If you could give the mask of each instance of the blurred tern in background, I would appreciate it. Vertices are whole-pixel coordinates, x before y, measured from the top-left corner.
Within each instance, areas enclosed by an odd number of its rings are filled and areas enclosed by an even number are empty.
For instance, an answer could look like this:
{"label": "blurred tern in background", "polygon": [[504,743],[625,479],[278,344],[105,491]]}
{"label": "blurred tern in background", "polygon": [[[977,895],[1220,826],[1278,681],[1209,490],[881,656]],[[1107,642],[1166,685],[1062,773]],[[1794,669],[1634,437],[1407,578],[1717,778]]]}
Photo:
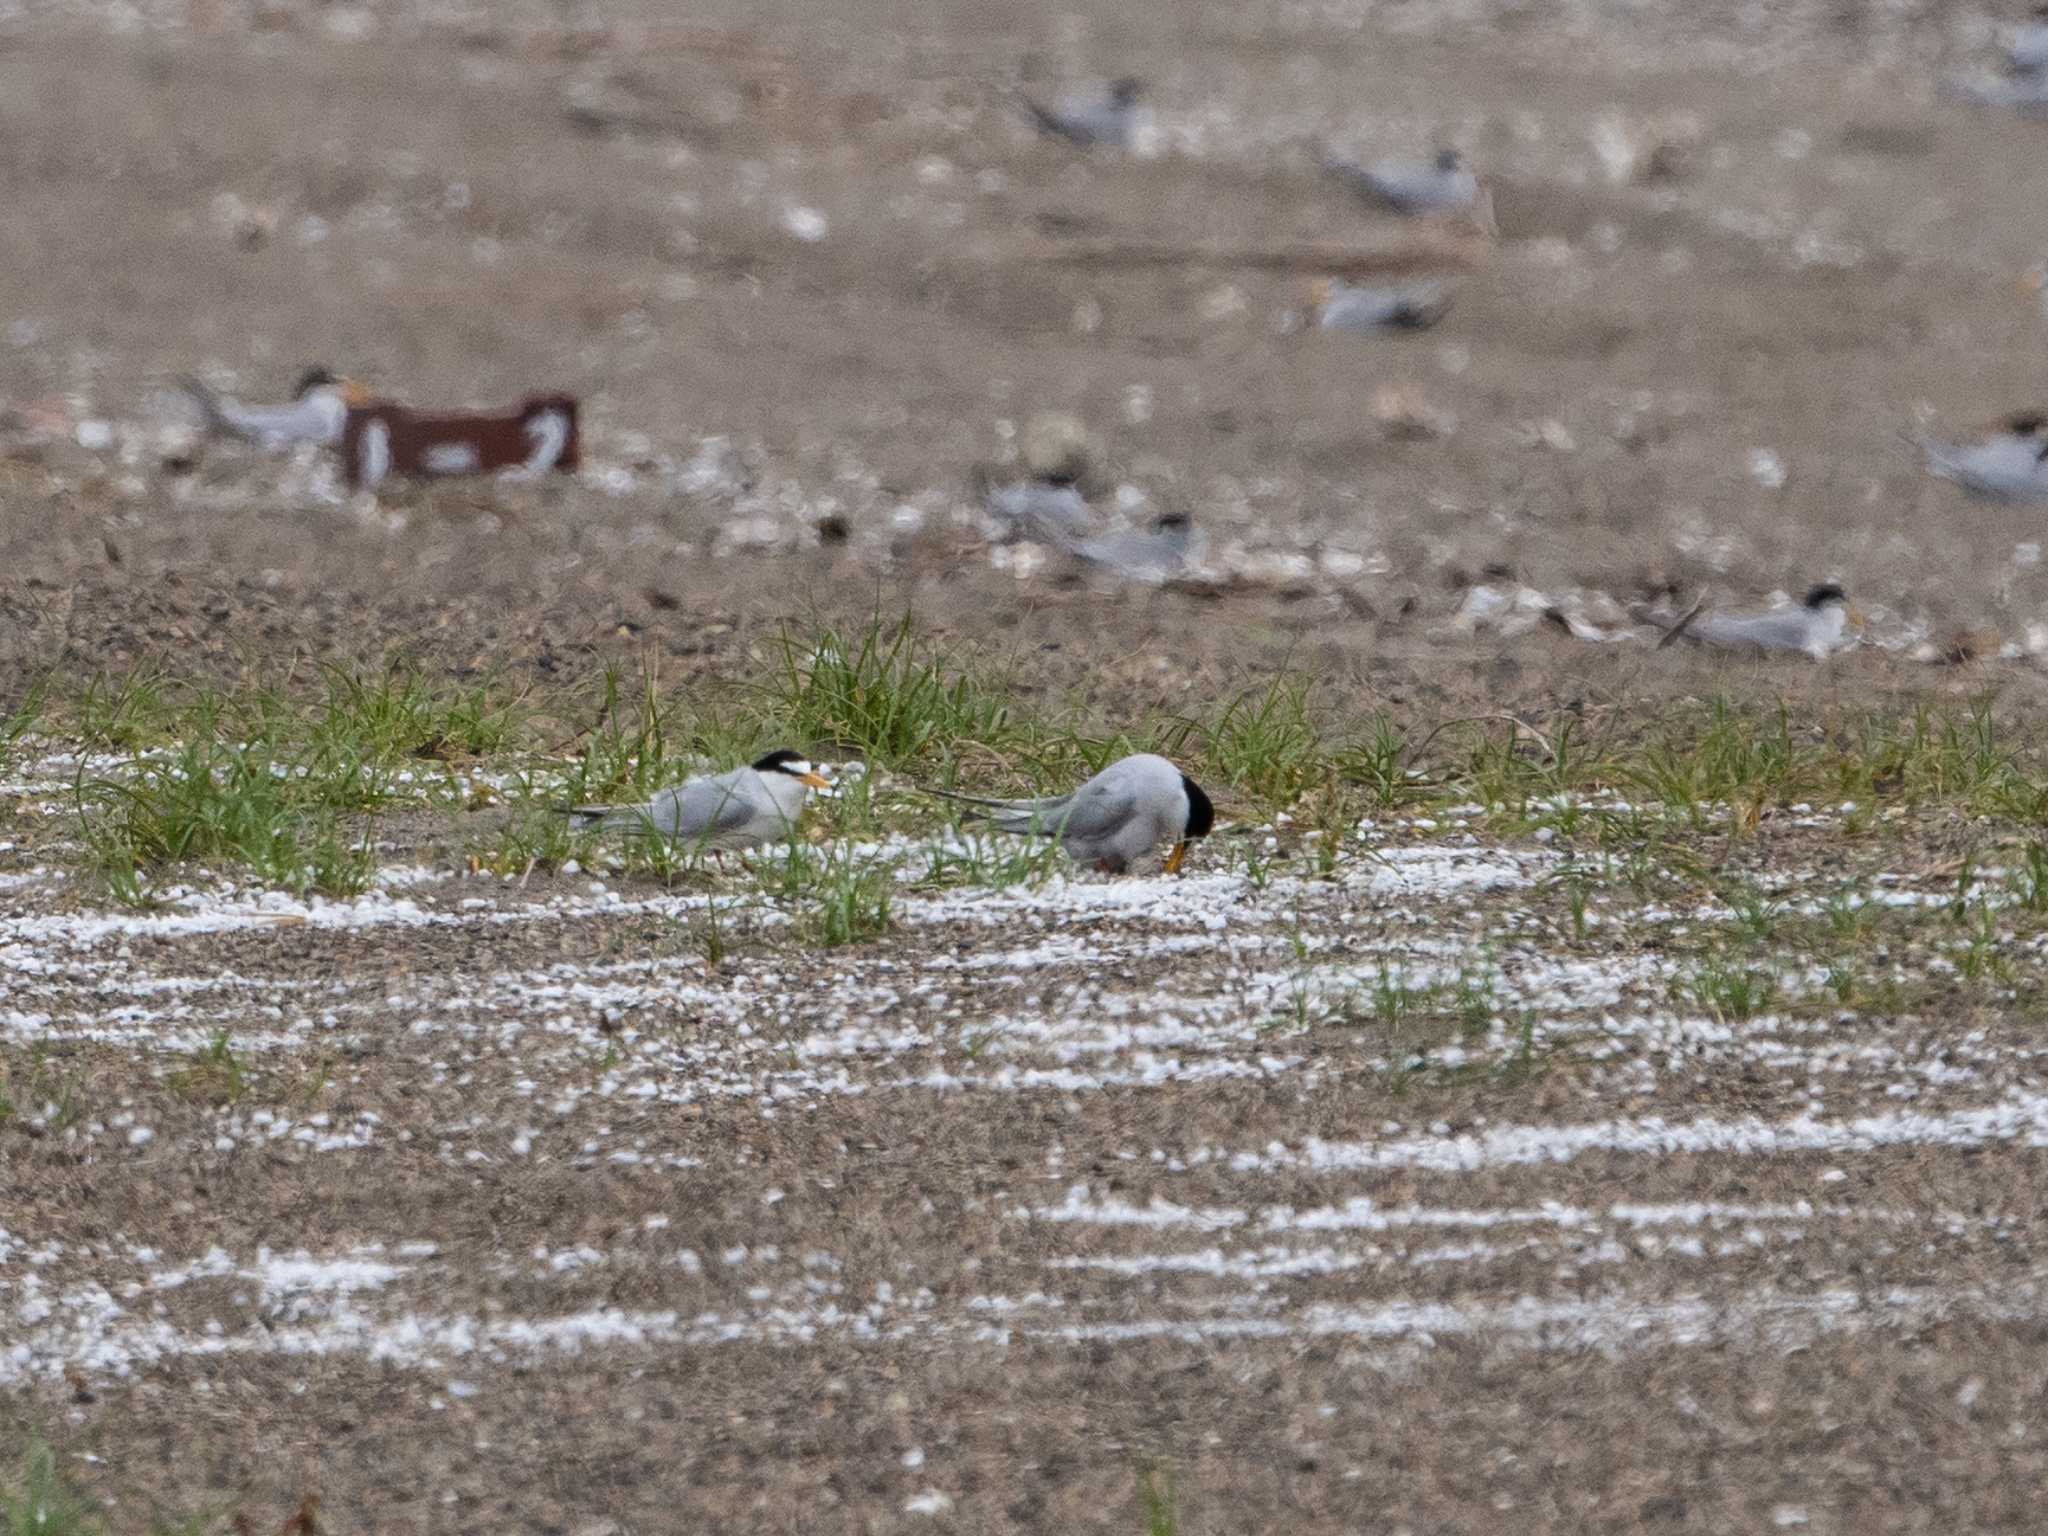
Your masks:
{"label": "blurred tern in background", "polygon": [[1844,636],[1853,618],[1860,625],[1860,615],[1853,615],[1842,587],[1831,583],[1811,587],[1799,606],[1752,614],[1702,614],[1698,605],[1670,627],[1657,643],[1660,649],[1678,639],[1722,649],[1804,654],[1821,661],[1844,644]]}
{"label": "blurred tern in background", "polygon": [[1067,542],[1062,545],[1073,556],[1130,580],[1158,585],[1178,575],[1189,565],[1193,538],[1192,520],[1184,513],[1169,513],[1159,518],[1149,530],[1115,532],[1088,539]]}
{"label": "blurred tern in background", "polygon": [[2009,72],[2015,75],[2029,75],[2048,70],[2048,4],[2035,7],[2029,20],[2018,26],[2007,39],[2006,56]]}
{"label": "blurred tern in background", "polygon": [[200,407],[207,431],[256,444],[271,452],[299,443],[334,444],[340,442],[348,409],[367,400],[367,391],[353,381],[336,376],[323,367],[307,368],[296,384],[291,402],[280,406],[252,406],[218,394],[196,377],[183,377],[178,382]]}
{"label": "blurred tern in background", "polygon": [[1369,201],[1406,216],[1474,211],[1480,201],[1480,181],[1456,149],[1444,149],[1430,162],[1381,161],[1367,166],[1325,150],[1322,159],[1323,167]]}
{"label": "blurred tern in background", "polygon": [[1968,493],[1983,499],[2013,502],[2048,502],[2048,429],[2048,415],[2029,412],[2011,416],[1991,435],[1968,443],[1946,443],[1924,438],[1909,439],[1924,453],[1930,475],[1954,481]]}
{"label": "blurred tern in background", "polygon": [[1133,77],[1122,77],[1101,86],[1068,94],[1048,107],[1026,96],[1022,100],[1042,130],[1082,147],[1105,145],[1129,151],[1150,117],[1142,103],[1143,85]]}
{"label": "blurred tern in background", "polygon": [[1336,279],[1318,278],[1309,284],[1310,299],[1319,329],[1369,332],[1384,329],[1425,329],[1436,324],[1449,309],[1451,301],[1442,282],[1431,280],[1391,286],[1352,285]]}
{"label": "blurred tern in background", "polygon": [[1003,526],[1008,539],[1026,539],[1065,548],[1093,533],[1096,521],[1085,497],[1070,480],[1045,478],[994,485],[984,479],[980,489],[981,505]]}

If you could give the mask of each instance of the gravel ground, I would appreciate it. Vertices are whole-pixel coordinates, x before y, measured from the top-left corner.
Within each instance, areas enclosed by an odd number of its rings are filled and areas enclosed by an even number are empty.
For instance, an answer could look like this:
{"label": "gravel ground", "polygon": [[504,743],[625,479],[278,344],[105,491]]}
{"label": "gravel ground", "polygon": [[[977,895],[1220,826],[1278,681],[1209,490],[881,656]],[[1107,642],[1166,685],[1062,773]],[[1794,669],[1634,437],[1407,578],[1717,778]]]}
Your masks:
{"label": "gravel ground", "polygon": [[[2048,621],[2038,519],[1926,480],[1899,438],[2033,405],[2043,313],[2019,280],[2047,252],[2027,203],[2041,126],[1939,101],[1941,78],[1992,59],[1996,17],[1961,7],[1449,5],[809,7],[453,7],[92,3],[0,7],[0,263],[10,275],[0,352],[0,647],[9,686],[149,664],[215,678],[404,649],[435,671],[547,689],[648,657],[670,685],[755,672],[778,622],[911,609],[940,642],[1015,660],[1032,698],[1099,720],[1210,703],[1277,665],[1316,675],[1340,716],[1637,710],[1720,690],[1808,711],[2037,700]],[[1000,892],[919,885],[911,846],[886,937],[820,951],[751,903],[713,958],[705,887],[589,873],[470,874],[461,828],[399,840],[363,898],[306,902],[215,876],[140,914],[67,872],[64,763],[12,763],[1,843],[0,1436],[42,1434],[127,1530],[156,1508],[239,1507],[268,1529],[312,1490],[332,1531],[723,1529],[1136,1529],[1169,1481],[1184,1531],[2034,1530],[2048,1392],[2032,1184],[2048,1134],[2025,827],[1854,806],[1771,807],[1747,840],[1712,818],[1688,843],[1717,877],[1640,888],[1575,856],[1569,830],[1438,813],[1358,827],[1332,879],[1306,874],[1296,829],[1239,823],[1174,883],[1077,876]],[[192,443],[177,373],[263,397],[318,359],[417,400],[492,403],[545,384],[583,396],[590,467],[573,482],[341,496],[326,465]],[[1260,260],[1308,246],[1386,251],[1411,240],[1315,174],[1317,140],[1369,155],[1459,144],[1493,179],[1498,241],[1453,241],[1455,307],[1433,331],[1373,339],[1301,333],[1298,273]],[[973,469],[1014,463],[1039,412],[1071,414],[1092,436],[1106,519],[1186,509],[1205,540],[1197,581],[1108,590],[1052,554],[992,545],[971,502]],[[1871,643],[1823,668],[1580,643],[1536,623],[1544,600],[1599,618],[1670,589],[1746,604],[1825,576],[1858,597]],[[1129,70],[1152,82],[1157,134],[1137,156],[1081,155],[1036,140],[1013,92]]]}

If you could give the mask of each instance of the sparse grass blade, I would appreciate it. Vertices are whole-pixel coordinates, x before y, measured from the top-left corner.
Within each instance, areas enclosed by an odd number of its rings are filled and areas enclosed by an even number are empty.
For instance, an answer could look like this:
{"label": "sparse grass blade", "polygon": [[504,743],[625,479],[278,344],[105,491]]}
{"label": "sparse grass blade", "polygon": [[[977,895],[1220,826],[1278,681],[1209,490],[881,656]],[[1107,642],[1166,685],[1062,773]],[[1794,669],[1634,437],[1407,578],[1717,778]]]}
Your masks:
{"label": "sparse grass blade", "polygon": [[240,1058],[233,1049],[230,1031],[222,1026],[202,1049],[191,1054],[186,1066],[173,1073],[167,1081],[172,1091],[183,1097],[220,1104],[234,1104],[247,1090],[246,1073]]}
{"label": "sparse grass blade", "polygon": [[1140,1494],[1146,1520],[1146,1536],[1179,1536],[1177,1499],[1171,1471],[1155,1467],[1142,1473],[1139,1480]]}
{"label": "sparse grass blade", "polygon": [[18,1478],[0,1491],[0,1530],[7,1536],[100,1536],[106,1529],[95,1504],[63,1475],[51,1446],[33,1439],[27,1448]]}
{"label": "sparse grass blade", "polygon": [[836,947],[877,937],[890,929],[896,877],[892,863],[844,843],[818,848],[798,839],[748,855],[747,866],[766,898],[790,910],[798,932],[808,941],[822,947]]}
{"label": "sparse grass blade", "polygon": [[1333,770],[1309,708],[1310,686],[1303,680],[1282,676],[1261,688],[1240,693],[1198,731],[1202,741],[1202,774],[1274,808],[1284,810]]}
{"label": "sparse grass blade", "polygon": [[1778,996],[1780,988],[1779,974],[1767,964],[1716,956],[1708,959],[1687,975],[1681,976],[1675,985],[1677,995],[1709,1010],[1716,1018],[1732,1022],[1744,1022],[1769,1009]]}

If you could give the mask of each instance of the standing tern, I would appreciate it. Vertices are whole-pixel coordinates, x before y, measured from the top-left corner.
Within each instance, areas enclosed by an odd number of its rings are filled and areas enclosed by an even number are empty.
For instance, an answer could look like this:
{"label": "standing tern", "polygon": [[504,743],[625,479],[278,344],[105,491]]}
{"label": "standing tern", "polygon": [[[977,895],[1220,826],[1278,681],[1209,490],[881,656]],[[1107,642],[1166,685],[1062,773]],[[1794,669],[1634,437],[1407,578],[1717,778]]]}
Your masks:
{"label": "standing tern", "polygon": [[790,837],[809,790],[829,788],[831,783],[797,752],[779,748],[748,766],[692,780],[660,791],[650,802],[634,805],[592,805],[567,809],[565,813],[587,827],[646,831],[675,843],[716,852],[739,850]]}
{"label": "standing tern", "polygon": [[1146,116],[1141,100],[1143,85],[1133,77],[1121,77],[1101,87],[1065,95],[1048,108],[1027,96],[1023,101],[1043,131],[1083,147],[1105,145],[1127,150],[1133,146]]}
{"label": "standing tern", "polygon": [[1929,474],[1953,481],[1971,495],[1982,499],[2015,502],[2048,502],[2048,430],[2048,415],[2022,412],[2007,419],[1996,433],[1969,443],[1945,443],[1928,439],[1914,440],[1926,457]]}
{"label": "standing tern", "polygon": [[934,791],[945,798],[967,803],[996,830],[1007,833],[1058,838],[1069,859],[1120,875],[1164,841],[1173,844],[1164,866],[1167,874],[1178,873],[1190,840],[1208,835],[1215,824],[1212,803],[1200,787],[1171,761],[1153,754],[1134,754],[1114,762],[1069,794],[1038,799],[998,800]]}
{"label": "standing tern", "polygon": [[1799,606],[1751,614],[1701,614],[1698,606],[1671,626],[1657,643],[1659,649],[1681,638],[1715,648],[1805,654],[1819,661],[1841,646],[1852,615],[1845,592],[1839,585],[1829,583],[1812,586]]}
{"label": "standing tern", "polygon": [[353,381],[336,376],[324,367],[311,367],[300,376],[289,403],[278,406],[253,406],[216,393],[201,381],[189,375],[178,382],[200,407],[207,431],[252,442],[271,452],[301,442],[331,445],[340,442],[349,406],[364,403],[368,393]]}

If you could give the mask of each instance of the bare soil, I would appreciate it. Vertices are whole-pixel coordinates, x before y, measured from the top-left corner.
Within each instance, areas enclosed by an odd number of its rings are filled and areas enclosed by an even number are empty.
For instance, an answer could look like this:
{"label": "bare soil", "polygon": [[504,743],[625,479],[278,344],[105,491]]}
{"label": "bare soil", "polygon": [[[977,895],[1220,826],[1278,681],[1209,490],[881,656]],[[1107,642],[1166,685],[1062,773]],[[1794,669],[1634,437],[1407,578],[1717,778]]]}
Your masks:
{"label": "bare soil", "polygon": [[[26,6],[0,24],[0,405],[115,425],[112,451],[14,422],[0,467],[0,648],[7,690],[147,663],[214,678],[404,651],[448,672],[559,684],[651,657],[667,680],[747,675],[778,625],[899,612],[1095,719],[1212,699],[1281,664],[1318,675],[1338,715],[1637,709],[1717,690],[1823,711],[1992,692],[2024,719],[2042,685],[2029,659],[1921,667],[1905,641],[1984,625],[2017,642],[2048,615],[2035,512],[1973,505],[1925,478],[1898,435],[1923,420],[1955,431],[2035,401],[2043,314],[2018,280],[2041,257],[2038,126],[1938,103],[1936,80],[1987,50],[1976,12],[1516,5],[737,6],[690,7]],[[1173,889],[1083,880],[1035,900],[910,902],[892,936],[825,957],[757,932],[707,964],[698,896],[541,873],[521,887],[463,877],[459,830],[407,851],[427,876],[346,910],[281,902],[266,920],[217,890],[168,918],[111,915],[37,863],[29,810],[0,888],[10,1122],[0,1133],[0,1441],[39,1432],[130,1530],[154,1507],[237,1506],[264,1529],[316,1490],[332,1531],[1141,1529],[1141,1478],[1175,1487],[1182,1531],[2035,1531],[2044,1467],[2038,936],[2008,927],[2006,980],[1959,980],[1961,936],[1933,928],[1858,962],[1901,983],[1891,1002],[1830,1007],[1807,975],[1796,1007],[1737,1021],[1671,992],[1725,918],[1606,893],[1608,926],[1574,938],[1549,844],[1468,845],[1457,827],[1382,827],[1370,846],[1436,862],[1267,886],[1211,871]],[[205,369],[260,398],[317,359],[419,401],[494,403],[543,385],[583,396],[592,469],[576,484],[403,492],[370,509],[308,494],[287,465],[221,446],[181,464],[173,376]],[[1494,179],[1500,238],[1434,332],[1368,341],[1293,333],[1291,277],[1211,258],[1107,268],[1060,259],[1077,240],[1239,249],[1400,237],[1313,172],[1318,138],[1373,154],[1459,143]],[[1001,568],[966,511],[971,477],[1038,410],[1078,415],[1116,477],[1193,513],[1215,548],[1303,554],[1314,574],[1202,597]],[[1841,578],[1898,645],[1812,667],[1459,631],[1452,621],[1473,582],[1636,596],[1669,583],[1740,602]],[[1752,868],[1804,901],[1886,873],[1935,909],[1967,827],[1855,832],[1765,826]],[[1385,964],[1451,970],[1488,954],[1512,997],[1479,1038],[1330,1017],[1279,1030],[1300,979],[1369,991]],[[1128,69],[1152,82],[1161,152],[1085,156],[1035,139],[1013,93]],[[1390,385],[1457,420],[1439,440],[1390,438],[1370,407]],[[1678,180],[1611,179],[1597,145],[1687,146]],[[224,1029],[251,1071],[239,1098],[178,1074]]]}

